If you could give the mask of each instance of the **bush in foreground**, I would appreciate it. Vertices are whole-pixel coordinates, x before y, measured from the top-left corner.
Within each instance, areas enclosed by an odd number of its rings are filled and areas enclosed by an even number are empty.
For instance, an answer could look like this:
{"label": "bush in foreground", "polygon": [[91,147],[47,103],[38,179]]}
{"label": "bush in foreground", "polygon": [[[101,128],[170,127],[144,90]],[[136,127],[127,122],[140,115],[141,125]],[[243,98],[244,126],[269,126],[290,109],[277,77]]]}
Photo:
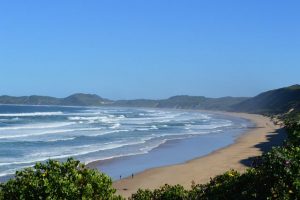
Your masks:
{"label": "bush in foreground", "polygon": [[158,189],[153,190],[155,191],[146,190],[148,189],[144,190],[139,189],[135,194],[133,194],[131,198],[128,199],[132,200],[162,200],[160,199],[167,200],[178,200],[187,199],[188,197],[188,191],[183,188],[183,186],[179,185],[171,186],[167,184],[166,184]]}
{"label": "bush in foreground", "polygon": [[0,199],[6,200],[31,199],[90,199],[97,200],[122,199],[121,197],[114,195],[116,190],[112,188],[112,180],[106,175],[96,170],[89,169],[79,162],[70,158],[66,162],[62,163],[52,160],[50,160],[45,163],[38,163],[32,168],[27,168],[16,173],[15,178],[11,179],[7,182],[0,185]]}

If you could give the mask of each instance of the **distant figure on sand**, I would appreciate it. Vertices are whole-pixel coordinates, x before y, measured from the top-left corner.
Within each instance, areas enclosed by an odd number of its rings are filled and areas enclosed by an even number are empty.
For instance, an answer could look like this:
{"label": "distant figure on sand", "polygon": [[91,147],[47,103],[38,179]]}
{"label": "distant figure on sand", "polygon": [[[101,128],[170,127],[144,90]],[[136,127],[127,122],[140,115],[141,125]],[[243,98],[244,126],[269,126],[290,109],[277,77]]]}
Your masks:
{"label": "distant figure on sand", "polygon": [[122,177],[120,174],[120,181]]}
{"label": "distant figure on sand", "polygon": [[134,178],[134,174],[132,172],[132,180]]}

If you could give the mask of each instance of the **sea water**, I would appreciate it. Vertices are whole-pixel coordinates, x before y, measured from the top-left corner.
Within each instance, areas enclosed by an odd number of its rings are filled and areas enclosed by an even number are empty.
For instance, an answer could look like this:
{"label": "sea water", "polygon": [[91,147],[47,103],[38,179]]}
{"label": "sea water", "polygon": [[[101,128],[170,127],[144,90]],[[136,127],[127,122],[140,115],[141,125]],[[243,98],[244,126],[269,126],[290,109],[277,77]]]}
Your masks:
{"label": "sea water", "polygon": [[[223,135],[228,133],[228,130],[239,130],[235,132],[242,132],[249,124],[248,120],[236,119],[231,117],[196,111],[154,109],[146,108],[124,108],[102,107],[73,107],[51,106],[0,105],[0,176],[6,176],[25,167],[33,166],[37,162],[43,162],[49,159],[56,159],[62,161],[66,160],[69,156],[86,163],[98,160],[102,160],[145,154],[147,154],[168,141],[184,139],[208,135]],[[114,171],[114,176],[118,173]]]}

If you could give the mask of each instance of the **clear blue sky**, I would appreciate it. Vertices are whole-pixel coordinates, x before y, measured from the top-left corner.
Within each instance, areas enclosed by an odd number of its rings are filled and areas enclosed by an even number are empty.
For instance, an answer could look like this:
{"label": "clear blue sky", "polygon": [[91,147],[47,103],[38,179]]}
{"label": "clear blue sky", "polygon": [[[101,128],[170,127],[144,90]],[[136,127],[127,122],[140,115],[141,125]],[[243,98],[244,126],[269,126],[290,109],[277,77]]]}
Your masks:
{"label": "clear blue sky", "polygon": [[0,6],[0,94],[19,95],[39,94],[63,97],[75,92],[95,93],[101,96],[114,99],[149,98],[163,98],[178,94],[201,95],[212,97],[227,96],[252,96],[265,90],[286,86],[300,82],[300,0],[264,0],[233,1],[229,0],[187,0],[90,0],[86,1],[68,0],[35,1],[31,0],[2,0]]}

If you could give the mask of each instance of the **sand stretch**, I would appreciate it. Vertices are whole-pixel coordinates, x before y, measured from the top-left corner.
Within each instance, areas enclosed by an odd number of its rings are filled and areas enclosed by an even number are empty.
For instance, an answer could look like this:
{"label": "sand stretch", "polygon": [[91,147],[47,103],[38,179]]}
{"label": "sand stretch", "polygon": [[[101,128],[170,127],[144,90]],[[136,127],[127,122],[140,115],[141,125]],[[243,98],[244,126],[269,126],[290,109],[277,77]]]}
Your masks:
{"label": "sand stretch", "polygon": [[173,185],[180,184],[187,188],[191,186],[193,180],[196,184],[209,182],[210,178],[222,173],[230,169],[234,169],[238,171],[243,172],[251,163],[251,157],[253,157],[261,155],[263,151],[268,151],[272,146],[281,145],[285,137],[284,131],[278,126],[273,124],[273,122],[268,118],[261,115],[238,113],[229,113],[221,112],[224,114],[248,119],[254,122],[257,125],[251,129],[246,133],[237,138],[234,144],[223,148],[213,152],[209,155],[191,160],[185,163],[163,167],[153,168],[137,174],[133,178],[129,177],[113,183],[113,186],[117,189],[117,193],[127,197],[138,190],[138,188],[149,189],[157,188],[167,183]]}

